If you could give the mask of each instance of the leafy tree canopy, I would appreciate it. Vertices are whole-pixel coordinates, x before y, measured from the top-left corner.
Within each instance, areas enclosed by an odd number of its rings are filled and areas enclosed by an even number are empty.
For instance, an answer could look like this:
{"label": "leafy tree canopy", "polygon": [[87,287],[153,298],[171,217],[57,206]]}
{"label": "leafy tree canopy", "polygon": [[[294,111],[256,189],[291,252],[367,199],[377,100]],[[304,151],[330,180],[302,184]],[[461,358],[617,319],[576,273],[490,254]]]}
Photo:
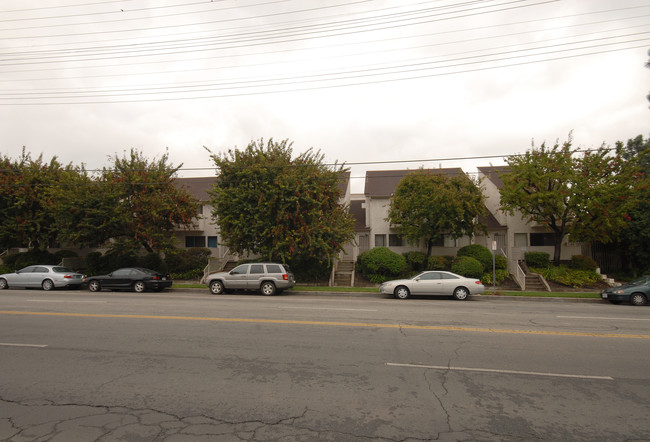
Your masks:
{"label": "leafy tree canopy", "polygon": [[248,253],[260,255],[266,259],[288,263],[299,263],[317,259],[331,260],[343,249],[344,245],[354,239],[353,219],[340,201],[342,194],[339,187],[345,168],[337,165],[331,166],[324,164],[322,154],[311,149],[292,159],[292,144],[285,140],[278,142],[261,140],[252,142],[243,150],[235,149],[221,155],[212,154],[212,159],[216,167],[219,179],[210,192],[214,216],[218,222],[222,239],[234,253],[244,254]]}
{"label": "leafy tree canopy", "polygon": [[[139,151],[133,149],[122,157],[116,156],[110,157],[113,167],[103,169],[98,183],[105,191],[109,202],[118,202],[114,215],[107,219],[103,229],[104,237],[110,237],[116,240],[115,248],[137,249],[142,247],[149,252],[165,250],[173,246],[175,228],[182,226],[188,227],[196,219],[199,203],[187,190],[178,187],[174,182],[177,171],[182,165],[176,166],[169,164],[167,152],[159,158],[149,160]],[[86,213],[90,220],[96,219],[97,214],[90,209]]]}
{"label": "leafy tree canopy", "polygon": [[65,174],[75,169],[70,165],[63,167],[54,156],[49,163],[43,161],[42,155],[34,159],[23,147],[21,157],[16,160],[5,157],[0,157],[0,214],[0,244],[3,248],[20,247],[28,247],[35,250],[43,250],[53,241],[57,238],[58,232],[56,220],[51,208],[63,203],[57,196],[56,187],[65,179]]}
{"label": "leafy tree canopy", "polygon": [[485,213],[484,197],[478,185],[465,175],[449,177],[421,169],[405,176],[399,183],[390,201],[390,206],[387,221],[397,226],[400,234],[404,235],[409,242],[416,244],[423,239],[427,245],[427,255],[430,256],[433,243],[440,235],[448,234],[456,238],[466,235],[472,235],[486,228],[478,223],[478,217]]}
{"label": "leafy tree canopy", "polygon": [[640,135],[635,138],[628,140],[626,144],[619,142],[618,146],[622,152],[622,156],[630,163],[630,167],[636,167],[638,171],[637,176],[637,190],[633,195],[633,204],[628,213],[628,223],[626,228],[621,231],[620,244],[626,258],[625,262],[629,269],[636,273],[642,273],[650,270],[650,138],[645,139]]}
{"label": "leafy tree canopy", "polygon": [[506,159],[510,171],[501,177],[504,183],[500,190],[502,209],[511,214],[518,211],[531,222],[536,222],[545,226],[555,234],[554,263],[559,263],[563,238],[569,233],[574,241],[591,241],[612,242],[627,222],[626,216],[631,204],[630,193],[635,189],[634,172],[622,159],[618,150],[614,151],[605,145],[595,150],[585,152],[581,155],[573,147],[570,136],[568,141],[548,148],[544,142],[538,149],[534,147],[523,155],[510,156]]}

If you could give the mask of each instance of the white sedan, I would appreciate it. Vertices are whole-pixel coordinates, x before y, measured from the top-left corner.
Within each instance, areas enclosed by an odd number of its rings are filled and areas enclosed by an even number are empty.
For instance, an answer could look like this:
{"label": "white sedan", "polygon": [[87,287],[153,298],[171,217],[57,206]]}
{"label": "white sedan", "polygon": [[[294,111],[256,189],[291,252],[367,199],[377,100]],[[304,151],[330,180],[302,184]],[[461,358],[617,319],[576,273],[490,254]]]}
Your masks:
{"label": "white sedan", "polygon": [[83,281],[84,275],[75,272],[65,267],[56,265],[32,265],[24,268],[13,273],[4,274],[0,275],[0,289],[15,288],[41,288],[46,291],[62,287],[79,288]]}
{"label": "white sedan", "polygon": [[406,299],[413,295],[427,295],[450,296],[457,300],[465,300],[472,294],[480,294],[486,289],[480,280],[466,277],[451,272],[443,271],[426,271],[408,279],[393,280],[382,283],[379,289],[381,293],[392,295],[396,298],[401,299]]}

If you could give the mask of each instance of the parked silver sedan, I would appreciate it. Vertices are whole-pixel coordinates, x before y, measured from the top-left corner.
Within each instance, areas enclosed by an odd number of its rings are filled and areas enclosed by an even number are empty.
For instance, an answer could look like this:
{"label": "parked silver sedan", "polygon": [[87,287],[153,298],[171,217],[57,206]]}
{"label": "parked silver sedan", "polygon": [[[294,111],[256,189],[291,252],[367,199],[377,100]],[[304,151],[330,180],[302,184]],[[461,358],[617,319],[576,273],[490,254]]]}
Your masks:
{"label": "parked silver sedan", "polygon": [[401,299],[406,299],[413,295],[427,295],[450,296],[457,300],[465,300],[472,294],[480,294],[486,289],[480,280],[466,277],[451,272],[443,271],[426,271],[408,279],[393,280],[382,283],[379,289],[381,293],[392,295],[396,298]]}
{"label": "parked silver sedan", "polygon": [[62,287],[78,288],[82,284],[84,275],[75,272],[65,267],[56,265],[33,265],[24,268],[13,273],[4,274],[0,275],[0,289],[15,288],[41,288],[46,291]]}

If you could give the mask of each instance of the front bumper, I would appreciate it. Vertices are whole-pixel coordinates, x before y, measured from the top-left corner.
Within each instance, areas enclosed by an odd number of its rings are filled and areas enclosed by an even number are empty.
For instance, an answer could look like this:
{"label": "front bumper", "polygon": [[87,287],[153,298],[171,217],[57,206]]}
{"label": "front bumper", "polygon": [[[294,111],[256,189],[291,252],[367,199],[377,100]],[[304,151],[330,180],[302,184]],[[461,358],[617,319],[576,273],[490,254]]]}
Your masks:
{"label": "front bumper", "polygon": [[603,292],[601,292],[601,299],[617,302],[625,302],[629,301],[630,295],[631,294],[618,294]]}

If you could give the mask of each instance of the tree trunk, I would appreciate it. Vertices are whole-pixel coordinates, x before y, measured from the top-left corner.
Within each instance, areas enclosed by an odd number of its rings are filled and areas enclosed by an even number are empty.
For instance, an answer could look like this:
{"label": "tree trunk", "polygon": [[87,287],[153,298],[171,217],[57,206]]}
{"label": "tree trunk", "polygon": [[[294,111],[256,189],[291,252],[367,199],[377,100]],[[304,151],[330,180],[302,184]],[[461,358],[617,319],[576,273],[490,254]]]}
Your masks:
{"label": "tree trunk", "polygon": [[554,253],[553,262],[556,266],[560,264],[561,251],[563,238],[564,238],[564,234],[556,231],[555,236]]}

